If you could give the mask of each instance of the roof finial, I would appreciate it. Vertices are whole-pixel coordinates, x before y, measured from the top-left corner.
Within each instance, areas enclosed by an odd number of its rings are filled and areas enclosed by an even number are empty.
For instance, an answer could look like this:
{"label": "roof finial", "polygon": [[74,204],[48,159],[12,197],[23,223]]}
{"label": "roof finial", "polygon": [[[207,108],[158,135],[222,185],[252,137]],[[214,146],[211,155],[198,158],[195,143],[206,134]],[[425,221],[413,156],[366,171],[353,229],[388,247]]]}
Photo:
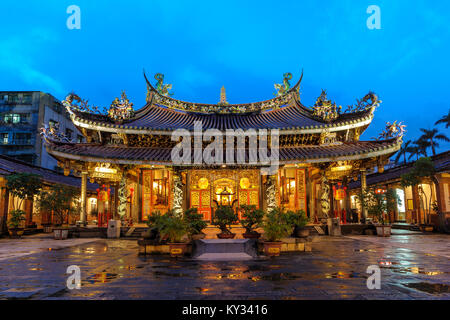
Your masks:
{"label": "roof finial", "polygon": [[223,86],[222,85],[220,96],[220,103],[219,101],[218,105],[228,105],[229,103],[227,102],[226,95],[225,87]]}

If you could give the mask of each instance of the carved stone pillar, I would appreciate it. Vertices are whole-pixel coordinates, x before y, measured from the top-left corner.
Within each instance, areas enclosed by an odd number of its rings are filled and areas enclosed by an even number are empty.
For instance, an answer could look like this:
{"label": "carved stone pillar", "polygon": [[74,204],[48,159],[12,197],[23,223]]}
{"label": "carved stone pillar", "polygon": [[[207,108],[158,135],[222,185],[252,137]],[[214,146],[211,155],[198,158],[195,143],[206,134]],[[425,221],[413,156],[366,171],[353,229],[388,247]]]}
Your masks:
{"label": "carved stone pillar", "polygon": [[83,223],[86,222],[87,216],[86,212],[87,184],[87,177],[88,173],[84,171],[81,174],[81,208],[80,219]]}
{"label": "carved stone pillar", "polygon": [[325,216],[328,219],[331,206],[330,208],[330,185],[324,173],[321,183],[321,195],[320,200],[321,204],[322,212]]}
{"label": "carved stone pillar", "polygon": [[173,204],[172,208],[175,215],[178,216],[182,216],[183,214],[183,187],[181,173],[175,170],[173,172]]}
{"label": "carved stone pillar", "polygon": [[119,183],[117,195],[118,195],[118,198],[117,213],[121,219],[126,214],[127,198],[127,183],[126,185],[127,178],[127,174],[126,170],[123,170],[122,177]]}
{"label": "carved stone pillar", "polygon": [[277,207],[276,195],[277,189],[277,182],[276,184],[277,177],[276,175],[272,175],[267,177],[266,190],[266,197],[267,211],[269,211],[274,208]]}
{"label": "carved stone pillar", "polygon": [[[361,169],[360,173],[361,175],[361,190],[363,194],[365,192],[367,188],[366,175],[366,171],[365,169]],[[362,207],[361,210],[361,217],[366,223],[367,216],[367,212],[366,208]]]}

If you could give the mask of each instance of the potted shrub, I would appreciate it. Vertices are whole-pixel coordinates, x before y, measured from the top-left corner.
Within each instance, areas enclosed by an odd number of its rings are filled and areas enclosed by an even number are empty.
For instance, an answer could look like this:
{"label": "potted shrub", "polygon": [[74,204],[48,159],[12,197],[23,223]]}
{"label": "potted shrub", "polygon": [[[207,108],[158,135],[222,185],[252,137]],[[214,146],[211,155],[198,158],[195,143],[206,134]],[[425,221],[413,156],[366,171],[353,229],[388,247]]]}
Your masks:
{"label": "potted shrub", "polygon": [[230,239],[234,238],[236,234],[230,231],[231,225],[239,219],[230,206],[219,206],[215,211],[213,220],[213,224],[218,227],[222,232],[216,235],[220,239]]}
{"label": "potted shrub", "polygon": [[206,234],[201,231],[207,227],[207,222],[203,220],[203,215],[198,213],[196,208],[190,208],[184,212],[183,219],[187,226],[187,230],[188,234],[192,240],[197,240],[205,238]]}
{"label": "potted shrub", "polygon": [[181,256],[185,254],[187,250],[188,243],[183,242],[183,238],[187,235],[187,226],[183,218],[169,213],[161,216],[163,222],[160,232],[162,237],[167,236],[169,242],[168,243],[170,247],[170,255],[174,257]]}
{"label": "potted shrub", "polygon": [[22,226],[25,219],[26,212],[22,210],[16,209],[17,210],[12,210],[10,213],[10,217],[8,221],[8,228],[9,234],[11,238],[19,238],[23,235],[24,231],[24,229]]}
{"label": "potted shrub", "polygon": [[359,198],[364,198],[360,202],[363,207],[367,210],[368,214],[377,217],[378,223],[374,224],[376,228],[377,235],[383,237],[389,237],[391,234],[391,225],[385,221],[384,217],[385,213],[390,212],[395,210],[398,205],[401,201],[394,189],[387,189],[385,193],[376,193],[374,190],[370,189],[360,193]]}
{"label": "potted shrub", "polygon": [[262,235],[255,230],[262,222],[264,215],[264,211],[260,209],[257,209],[255,205],[243,205],[239,208],[244,211],[242,217],[244,218],[240,221],[241,225],[246,229],[245,233],[243,233],[243,237],[249,239],[257,239]]}
{"label": "potted shrub", "polygon": [[79,213],[80,209],[79,200],[78,201],[79,191],[75,188],[60,184],[55,184],[46,190],[42,190],[38,202],[41,209],[49,212],[53,211],[54,216],[57,222],[57,227],[53,228],[54,238],[56,240],[63,240],[68,238],[69,232],[68,222],[69,216]]}
{"label": "potted shrub", "polygon": [[293,235],[300,238],[305,238],[309,236],[309,229],[305,228],[309,220],[304,210],[299,210],[295,212],[293,211],[289,211],[286,213],[286,217],[288,220],[288,222],[294,226]]}
{"label": "potted shrub", "polygon": [[281,209],[276,207],[274,208],[267,214],[263,223],[264,235],[266,241],[263,242],[264,247],[264,251],[267,256],[279,256],[281,251],[281,244],[282,246],[281,238],[288,236],[292,233],[293,226],[291,222],[288,215],[284,213]]}

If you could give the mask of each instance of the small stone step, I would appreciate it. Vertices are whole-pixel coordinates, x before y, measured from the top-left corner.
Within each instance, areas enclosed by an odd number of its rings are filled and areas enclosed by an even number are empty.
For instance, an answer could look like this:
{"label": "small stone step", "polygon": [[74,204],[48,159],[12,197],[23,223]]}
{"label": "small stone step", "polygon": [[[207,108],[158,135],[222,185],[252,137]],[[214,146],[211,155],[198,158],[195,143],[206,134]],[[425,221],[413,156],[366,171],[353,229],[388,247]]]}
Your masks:
{"label": "small stone step", "polygon": [[257,248],[256,241],[251,239],[204,239],[195,241],[193,258],[204,260],[226,260],[224,261],[235,260],[250,259],[257,256]]}
{"label": "small stone step", "polygon": [[246,253],[241,252],[239,253],[205,253],[200,255],[196,257],[197,260],[218,261],[232,261],[249,260],[253,259],[253,257]]}

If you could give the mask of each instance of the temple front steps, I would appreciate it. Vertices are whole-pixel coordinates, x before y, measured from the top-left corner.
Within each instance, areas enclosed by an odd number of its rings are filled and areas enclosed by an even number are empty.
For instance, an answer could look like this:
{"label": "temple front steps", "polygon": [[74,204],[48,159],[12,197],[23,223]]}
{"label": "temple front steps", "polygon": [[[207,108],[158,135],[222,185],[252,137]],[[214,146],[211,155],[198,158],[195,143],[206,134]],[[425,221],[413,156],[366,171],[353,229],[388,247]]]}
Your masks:
{"label": "temple front steps", "polygon": [[202,260],[215,261],[248,260],[257,257],[257,249],[256,240],[250,239],[203,239],[194,241],[193,254],[194,259]]}

